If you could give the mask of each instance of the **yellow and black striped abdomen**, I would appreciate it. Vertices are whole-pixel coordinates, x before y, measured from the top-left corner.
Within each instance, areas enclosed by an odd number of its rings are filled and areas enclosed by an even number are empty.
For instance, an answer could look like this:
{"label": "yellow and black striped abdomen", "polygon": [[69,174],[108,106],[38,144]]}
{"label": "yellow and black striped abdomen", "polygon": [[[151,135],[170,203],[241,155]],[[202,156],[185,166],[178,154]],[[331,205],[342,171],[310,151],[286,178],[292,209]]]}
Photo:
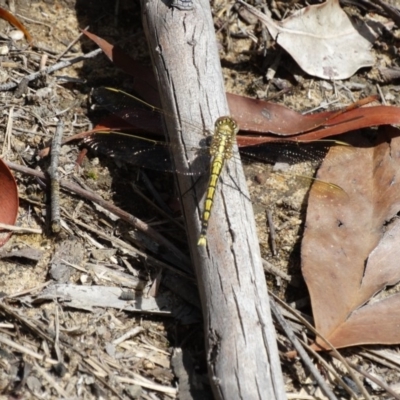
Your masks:
{"label": "yellow and black striped abdomen", "polygon": [[232,157],[234,144],[236,139],[236,135],[238,131],[238,127],[236,123],[232,118],[226,116],[218,118],[215,124],[215,130],[210,149],[210,154],[212,158],[210,176],[203,209],[201,231],[198,243],[199,246],[205,246],[207,241],[206,236],[207,229],[215,194],[216,186],[224,164],[226,160]]}

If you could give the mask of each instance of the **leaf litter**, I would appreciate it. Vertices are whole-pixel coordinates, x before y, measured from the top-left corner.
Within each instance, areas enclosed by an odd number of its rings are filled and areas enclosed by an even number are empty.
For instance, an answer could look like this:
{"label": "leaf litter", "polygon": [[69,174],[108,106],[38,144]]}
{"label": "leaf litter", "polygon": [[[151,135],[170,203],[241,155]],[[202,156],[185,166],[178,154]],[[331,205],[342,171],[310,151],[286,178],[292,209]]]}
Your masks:
{"label": "leaf litter", "polygon": [[[3,328],[6,333],[1,336],[1,342],[11,354],[7,361],[10,367],[7,371],[8,382],[12,386],[15,381],[11,364],[21,367],[23,360],[35,365],[30,374],[24,374],[29,381],[28,387],[40,397],[57,395],[74,394],[77,389],[87,398],[92,398],[92,391],[107,391],[107,398],[116,398],[127,393],[140,396],[149,391],[153,397],[162,398],[164,393],[174,397],[177,391],[171,384],[174,377],[169,370],[168,361],[170,344],[163,323],[150,317],[137,319],[123,310],[106,309],[94,307],[91,313],[68,309],[68,300],[58,302],[57,300],[32,303],[33,298],[40,296],[43,285],[54,283],[53,279],[47,281],[51,257],[56,251],[55,240],[39,235],[17,236],[10,245],[13,249],[23,248],[28,245],[42,249],[45,253],[34,268],[13,260],[2,263],[9,297],[1,302],[0,307],[7,324]],[[69,286],[81,288],[89,287],[108,288],[111,283],[119,282],[114,289],[116,297],[130,287],[148,288],[148,279],[156,281],[151,267],[146,264],[146,257],[139,252],[135,252],[125,238],[124,230],[100,211],[95,212],[90,202],[83,202],[69,193],[61,199],[64,212],[65,231],[76,235],[85,247],[84,258],[78,267],[72,267]],[[276,219],[287,254],[296,254],[290,248],[291,236],[299,236],[301,221],[301,200],[286,199]],[[318,82],[312,86],[304,86],[296,96],[286,96],[284,103],[291,106],[295,103],[298,110],[304,110],[319,106],[324,98],[333,96],[333,91],[324,91]],[[36,194],[42,191],[34,186],[33,196],[23,202],[19,219],[24,225],[45,227],[43,199]],[[105,189],[109,180],[106,176],[107,168],[94,159],[85,165],[86,171],[97,179],[83,179],[106,198],[111,199],[111,193]],[[37,134],[28,134],[23,138],[33,149],[44,143],[39,135],[52,130],[53,126],[49,123],[36,129]],[[62,156],[61,164],[67,177],[71,179],[75,154],[75,149],[65,151]],[[62,378],[50,367],[60,363],[60,359],[47,350],[45,346],[61,350],[68,378]],[[297,363],[299,373],[291,372],[287,377],[288,389],[295,397],[300,391],[296,379],[303,373],[301,363]],[[284,282],[278,286],[275,280],[268,278],[274,290],[289,299],[296,299]],[[227,85],[234,93],[236,82],[243,84],[244,75],[238,74],[235,79],[228,79],[229,75],[237,73],[226,67]],[[21,196],[32,193],[32,182],[20,174],[17,182],[23,190]],[[284,270],[296,274],[296,261],[289,262],[268,258]],[[83,127],[73,126],[74,115],[66,113],[68,124],[67,135],[82,131]],[[42,105],[39,116],[42,121],[50,122],[54,114]],[[100,261],[95,249],[118,249]],[[130,338],[113,347],[113,342],[128,332],[138,332]],[[110,391],[101,383],[113,374],[117,376]],[[23,125],[17,116],[13,125],[31,131],[35,121],[29,120],[31,125]],[[246,81],[247,89],[254,94],[256,77],[252,76]],[[175,287],[170,276],[168,281],[164,278],[162,288]],[[23,349],[15,347],[21,337],[29,344]],[[349,100],[344,91],[339,91],[340,101],[348,104]],[[289,227],[294,220],[298,221],[295,235]],[[138,279],[132,279],[119,274],[126,270]],[[58,92],[67,98],[70,90],[57,88]],[[146,279],[139,278],[142,271],[150,272]],[[46,10],[50,18],[56,17],[53,9]],[[98,268],[91,270],[90,263],[101,263]],[[288,346],[285,338],[280,337],[281,346]],[[309,393],[309,386],[304,379],[304,392]],[[193,332],[202,331],[198,326],[192,324]],[[15,335],[16,329],[25,332],[23,336]],[[192,339],[196,333],[189,333],[190,341],[201,343]],[[189,325],[185,334],[179,337],[179,341],[186,336],[190,329]],[[56,329],[59,329],[58,341],[54,340]],[[236,40],[238,50],[244,41]],[[365,92],[351,92],[354,97]],[[12,342],[4,340],[4,336],[12,338]],[[49,385],[47,378],[52,378],[54,383]],[[396,91],[391,87],[387,87],[391,94]],[[230,53],[222,56],[229,61]],[[74,109],[82,118],[81,110]],[[32,293],[32,297],[26,296],[24,292]],[[144,326],[144,332],[136,329]],[[384,359],[381,353],[378,361]],[[284,218],[283,211],[289,212]],[[76,174],[76,179],[84,178]],[[35,385],[35,377],[40,383]],[[23,153],[26,158],[29,150]],[[105,70],[104,64],[99,70]],[[135,239],[135,245],[141,242]]]}

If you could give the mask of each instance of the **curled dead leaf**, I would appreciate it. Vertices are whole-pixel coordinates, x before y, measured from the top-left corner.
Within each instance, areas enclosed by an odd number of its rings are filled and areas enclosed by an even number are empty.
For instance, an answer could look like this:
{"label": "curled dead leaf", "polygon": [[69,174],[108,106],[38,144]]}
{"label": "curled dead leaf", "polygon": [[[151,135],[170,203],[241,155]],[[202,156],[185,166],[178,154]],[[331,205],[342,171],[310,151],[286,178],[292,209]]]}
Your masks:
{"label": "curled dead leaf", "polygon": [[[17,185],[13,176],[11,172],[4,162],[0,158],[0,222],[4,224],[14,225],[17,219],[19,202]],[[0,230],[0,246],[3,246],[8,240],[11,235],[11,232],[4,231]]]}
{"label": "curled dead leaf", "polygon": [[327,0],[324,4],[308,6],[294,13],[282,21],[275,21],[265,14],[241,0],[237,1],[244,6],[266,26],[272,36],[295,60],[304,71],[311,75],[326,79],[345,79],[350,77],[360,68],[374,65],[374,59],[370,51],[375,37],[366,25],[358,26],[352,22],[345,12],[340,7],[339,0]]}

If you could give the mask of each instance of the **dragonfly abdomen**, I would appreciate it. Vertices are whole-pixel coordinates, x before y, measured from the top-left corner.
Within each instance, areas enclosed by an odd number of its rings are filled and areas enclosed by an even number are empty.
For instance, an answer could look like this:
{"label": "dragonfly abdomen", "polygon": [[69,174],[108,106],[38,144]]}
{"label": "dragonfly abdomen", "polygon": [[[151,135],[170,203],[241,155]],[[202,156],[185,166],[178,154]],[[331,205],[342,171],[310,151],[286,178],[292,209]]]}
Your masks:
{"label": "dragonfly abdomen", "polygon": [[219,117],[215,124],[215,130],[210,149],[210,153],[213,158],[211,165],[210,177],[204,203],[200,236],[198,242],[198,246],[205,246],[207,241],[206,236],[208,226],[208,222],[211,214],[211,210],[213,205],[216,187],[220,175],[225,161],[232,157],[233,152],[233,148],[238,130],[238,127],[235,121],[229,117]]}

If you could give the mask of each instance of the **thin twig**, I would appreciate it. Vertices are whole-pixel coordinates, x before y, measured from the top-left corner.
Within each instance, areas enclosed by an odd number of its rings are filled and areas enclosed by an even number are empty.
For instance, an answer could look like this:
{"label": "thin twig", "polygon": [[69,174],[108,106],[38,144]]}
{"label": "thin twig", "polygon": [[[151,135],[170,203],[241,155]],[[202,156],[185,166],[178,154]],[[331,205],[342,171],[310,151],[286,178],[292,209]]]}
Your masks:
{"label": "thin twig", "polygon": [[140,326],[138,326],[129,330],[129,331],[125,333],[121,336],[112,341],[112,345],[113,344],[116,346],[129,339],[136,336],[141,333],[144,332],[144,328]]}
{"label": "thin twig", "polygon": [[[130,225],[151,237],[155,242],[170,250],[173,255],[181,261],[185,265],[190,265],[189,259],[175,246],[164,237],[153,229],[147,224],[139,219],[116,206],[106,201],[100,196],[93,192],[83,189],[77,185],[64,180],[60,180],[60,186],[87,199],[96,203],[108,210]],[[7,166],[12,169],[29,175],[34,176],[46,181],[46,177],[42,172],[10,162],[6,162]]]}
{"label": "thin twig", "polygon": [[299,278],[296,276],[290,275],[284,272],[280,269],[276,267],[265,259],[262,259],[262,263],[263,265],[264,271],[284,280],[288,282],[291,286],[298,287],[299,287],[301,283]]}
{"label": "thin twig", "polygon": [[154,198],[158,205],[165,213],[170,215],[171,214],[171,210],[165,202],[159,193],[155,188],[152,182],[148,177],[146,173],[142,170],[139,171],[139,176],[146,188],[151,194]]}
{"label": "thin twig", "polygon": [[60,347],[60,342],[59,338],[60,332],[59,310],[59,305],[57,301],[55,301],[55,336],[53,346],[54,344],[54,351],[56,355],[59,362],[62,362],[63,359]]}
{"label": "thin twig", "polygon": [[48,59],[48,55],[47,54],[43,54],[41,57],[39,67],[39,71],[43,72],[44,73]]}
{"label": "thin twig", "polygon": [[115,378],[118,383],[123,383],[134,384],[138,385],[147,389],[155,390],[162,393],[167,394],[174,396],[178,395],[178,389],[171,387],[155,383],[143,377],[138,374],[132,373],[135,378],[128,378],[121,376],[116,376]]}
{"label": "thin twig", "polygon": [[306,343],[299,339],[300,342],[308,352],[309,352],[317,359],[318,359],[319,363],[323,365],[326,369],[328,371],[335,377],[337,381],[342,387],[351,397],[355,397],[355,394],[350,387],[346,384],[333,367],[330,366],[327,361],[325,361],[323,357],[322,357],[314,350],[308,345]]}
{"label": "thin twig", "polygon": [[85,27],[81,33],[73,40],[70,42],[63,52],[62,52],[56,57],[56,61],[57,61],[63,57],[80,39],[84,34],[84,32],[83,31],[87,31],[89,29],[89,25]]}
{"label": "thin twig", "polygon": [[48,169],[48,173],[50,178],[51,194],[51,228],[53,233],[56,234],[60,233],[61,229],[60,218],[60,178],[58,172],[58,168],[60,151],[64,126],[63,122],[60,120],[57,125],[51,147],[51,161],[50,165]]}
{"label": "thin twig", "polygon": [[70,397],[70,393],[67,392],[56,382],[57,381],[36,363],[34,365],[34,370],[48,382],[51,386],[61,397],[66,398]]}
{"label": "thin twig", "polygon": [[400,372],[400,362],[399,357],[395,354],[389,353],[386,351],[375,350],[368,348],[362,347],[363,350],[359,352],[359,355],[377,363]]}
{"label": "thin twig", "polygon": [[[26,76],[23,78],[30,82],[36,79],[44,73],[48,74],[70,66],[84,60],[88,59],[93,58],[102,52],[101,48],[81,56],[68,60],[62,61],[47,68],[43,71],[39,71]],[[0,91],[7,91],[16,88],[18,85],[18,83],[10,82],[0,86]]]}
{"label": "thin twig", "polygon": [[152,207],[157,210],[160,214],[173,223],[181,229],[183,230],[185,229],[184,225],[177,220],[172,217],[171,214],[164,210],[164,208],[159,206],[160,205],[156,204],[147,197],[138,187],[135,183],[131,182],[130,183],[130,184],[134,192],[137,194],[144,200]]}
{"label": "thin twig", "polygon": [[48,363],[53,365],[58,364],[58,361],[44,357],[44,356],[13,341],[7,338],[3,335],[0,335],[0,343],[4,344],[8,348],[12,348],[23,354],[29,355],[30,356],[43,362],[44,361]]}
{"label": "thin twig", "polygon": [[101,232],[101,231],[91,227],[91,226],[80,221],[75,218],[70,217],[72,222],[78,226],[93,233],[97,235],[104,240],[108,241],[115,247],[121,249],[128,254],[135,258],[139,256],[146,260],[147,264],[155,268],[167,269],[174,273],[179,275],[192,282],[196,280],[193,277],[179,269],[161,261],[150,255],[145,253],[140,250],[135,248],[129,244],[120,239],[108,234]]}
{"label": "thin twig", "polygon": [[32,19],[25,16],[17,13],[16,16],[29,22],[32,23],[45,26],[49,28],[51,30],[53,29],[52,25],[44,23],[44,22]]}
{"label": "thin twig", "polygon": [[400,395],[396,392],[388,385],[387,384],[376,377],[365,371],[359,366],[349,361],[348,360],[348,364],[359,373],[365,377],[366,378],[372,381],[386,391],[391,395],[392,395],[394,399],[400,400]]}
{"label": "thin twig", "polygon": [[14,232],[19,233],[28,233],[41,234],[43,233],[42,229],[38,228],[39,229],[35,228],[22,227],[0,223],[0,229]]}
{"label": "thin twig", "polygon": [[36,291],[39,290],[41,290],[46,287],[51,283],[53,283],[54,282],[50,280],[48,281],[38,285],[31,288],[25,289],[22,291],[18,292],[5,296],[8,299],[15,298],[21,296],[23,296]]}
{"label": "thin twig", "polygon": [[312,332],[317,336],[327,345],[330,350],[343,364],[346,368],[349,374],[356,384],[360,391],[364,396],[365,399],[372,400],[367,391],[358,378],[354,373],[352,369],[344,358],[332,344],[323,336],[304,318],[295,310],[287,306],[285,302],[280,299],[271,292],[268,293],[284,307],[294,315]]}
{"label": "thin twig", "polygon": [[387,105],[387,103],[384,95],[379,84],[376,84],[377,90],[379,94],[380,98],[381,101],[383,105]]}
{"label": "thin twig", "polygon": [[267,219],[270,235],[270,242],[272,254],[274,256],[276,256],[277,252],[276,247],[276,233],[274,223],[273,224],[272,211],[269,209],[267,209],[266,214],[267,215]]}
{"label": "thin twig", "polygon": [[270,302],[271,310],[278,322],[281,326],[285,333],[288,338],[292,343],[297,352],[313,376],[316,380],[318,384],[321,389],[329,399],[333,400],[337,400],[337,398],[328,386],[308,355],[303,348],[292,330],[290,326],[285,320],[279,310],[273,298],[270,297]]}
{"label": "thin twig", "polygon": [[[88,358],[87,354],[80,349],[77,341],[64,334],[60,333],[60,339],[65,346],[67,346],[77,354],[81,358],[83,363],[90,367],[89,371],[100,381],[122,400],[122,398],[117,392],[116,388],[106,382],[100,375],[103,373],[106,366],[102,365],[96,360],[91,357]],[[54,344],[55,332],[50,329],[42,325],[44,324],[39,325],[36,321],[27,318],[19,314],[19,313],[15,308],[11,307],[0,301],[0,309],[8,315],[17,320],[25,327],[29,329],[45,341],[52,343]],[[37,359],[44,360],[54,365],[58,364],[58,361],[41,356],[28,349],[23,351]],[[20,350],[25,349],[21,346],[0,335],[0,342],[7,344]],[[108,377],[111,373],[108,369]]]}

